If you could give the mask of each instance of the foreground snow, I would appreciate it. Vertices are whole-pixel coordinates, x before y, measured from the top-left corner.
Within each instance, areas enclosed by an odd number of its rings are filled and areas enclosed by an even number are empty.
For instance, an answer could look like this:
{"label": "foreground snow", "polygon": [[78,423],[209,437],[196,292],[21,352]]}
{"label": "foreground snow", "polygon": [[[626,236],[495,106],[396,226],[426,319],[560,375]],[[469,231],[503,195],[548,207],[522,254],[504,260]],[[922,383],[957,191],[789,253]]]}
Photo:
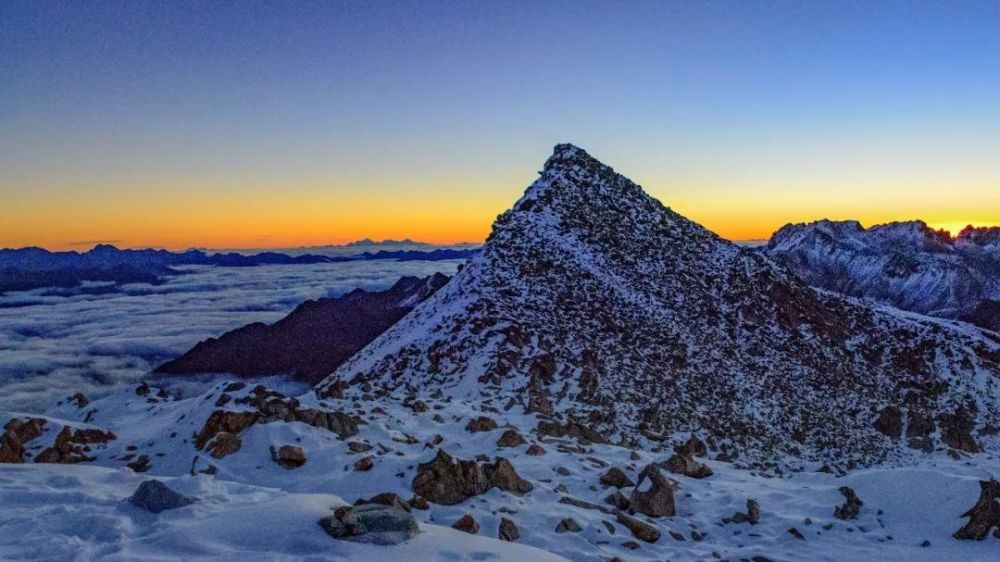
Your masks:
{"label": "foreground snow", "polygon": [[[979,481],[999,474],[997,459],[987,454],[954,460],[935,452],[907,466],[886,466],[838,475],[814,472],[770,476],[736,468],[727,462],[704,460],[716,474],[700,480],[678,475],[677,516],[650,520],[662,534],[658,542],[630,550],[631,533],[606,512],[559,503],[565,496],[606,507],[602,499],[614,490],[600,484],[600,476],[610,465],[622,468],[634,481],[644,465],[665,460],[670,451],[634,450],[610,445],[580,445],[572,440],[541,438],[533,433],[538,418],[517,408],[498,413],[487,403],[422,397],[430,409],[418,413],[390,396],[373,401],[326,400],[326,406],[361,415],[360,433],[343,441],[329,431],[299,423],[278,422],[254,425],[241,432],[241,450],[217,460],[194,448],[191,437],[205,422],[227,385],[221,383],[202,396],[151,401],[128,390],[79,408],[69,403],[52,412],[45,434],[29,444],[33,455],[50,444],[62,418],[78,428],[89,413],[92,425],[113,431],[118,439],[91,451],[96,461],[70,466],[40,464],[0,465],[0,559],[144,559],[537,560],[611,560],[661,560],[748,559],[759,555],[774,560],[991,560],[1000,555],[1000,541],[964,542],[950,537],[964,522],[959,516],[976,502]],[[414,510],[423,531],[417,538],[393,548],[332,540],[316,523],[334,507],[383,492],[394,492],[408,500],[417,464],[429,461],[439,448],[462,460],[481,455],[506,457],[535,488],[521,498],[495,489],[453,506],[433,505],[426,511]],[[124,502],[145,478],[163,478],[175,491],[201,499],[197,504],[155,515]],[[272,461],[268,448],[288,444],[303,447],[309,460],[300,469],[286,470]],[[865,501],[858,520],[834,519],[833,508],[844,501],[837,488],[847,485]],[[548,451],[543,457],[526,455],[527,444],[501,449],[495,443],[508,424]],[[723,523],[752,498],[760,503],[759,525]],[[495,540],[501,516],[515,520],[521,535],[515,544]],[[149,472],[139,474],[124,466],[131,447],[152,458]],[[467,512],[482,526],[478,537],[447,528]],[[465,423],[483,414],[498,422],[500,429],[469,434]],[[558,523],[567,516],[578,521],[581,532],[555,533]],[[353,469],[355,460],[373,454],[374,468],[364,473]],[[346,441],[371,443],[371,452],[351,454]],[[250,388],[239,391],[224,409],[240,410],[235,401]],[[315,397],[300,396],[303,406],[320,406]],[[794,526],[805,538],[801,541],[788,532]],[[437,447],[427,445],[437,434],[443,438]],[[214,465],[216,475],[196,473]]]}
{"label": "foreground snow", "polygon": [[355,561],[414,560],[487,561],[562,560],[558,557],[521,545],[488,539],[433,525],[423,525],[420,535],[401,546],[374,546],[334,540],[323,533],[316,522],[345,501],[331,494],[293,494],[276,489],[225,482],[208,476],[169,478],[166,483],[176,491],[201,498],[197,504],[155,515],[124,501],[146,477],[125,469],[82,466],[39,465],[0,465],[0,558],[34,560],[142,560],[165,559],[207,560],[350,560]]}

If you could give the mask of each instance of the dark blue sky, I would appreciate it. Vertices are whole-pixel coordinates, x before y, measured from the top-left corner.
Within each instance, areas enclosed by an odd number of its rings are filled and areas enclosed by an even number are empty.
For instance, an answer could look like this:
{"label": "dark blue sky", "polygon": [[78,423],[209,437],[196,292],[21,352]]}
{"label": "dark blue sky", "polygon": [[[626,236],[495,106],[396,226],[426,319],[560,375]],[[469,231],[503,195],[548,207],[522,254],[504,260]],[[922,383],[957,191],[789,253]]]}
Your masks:
{"label": "dark blue sky", "polygon": [[[142,224],[152,229],[135,242],[181,244],[194,237],[167,226],[152,228],[153,208],[249,208],[225,227],[285,239],[296,222],[308,226],[306,239],[407,234],[441,239],[483,236],[492,217],[515,199],[555,142],[574,141],[630,175],[667,203],[731,237],[762,236],[786,221],[851,216],[871,221],[920,216],[939,223],[1000,221],[1000,10],[998,2],[6,2],[0,6],[0,188],[11,203],[0,229],[0,246],[18,241],[59,244],[51,226],[92,207],[88,218],[57,236],[126,239]],[[409,209],[438,213],[433,220],[405,222]],[[184,228],[216,232],[207,215]],[[268,222],[268,212],[281,200],[285,218]],[[372,207],[387,209],[381,216],[359,214]],[[315,214],[316,205],[332,205],[327,215]],[[114,210],[93,204],[114,199]]]}

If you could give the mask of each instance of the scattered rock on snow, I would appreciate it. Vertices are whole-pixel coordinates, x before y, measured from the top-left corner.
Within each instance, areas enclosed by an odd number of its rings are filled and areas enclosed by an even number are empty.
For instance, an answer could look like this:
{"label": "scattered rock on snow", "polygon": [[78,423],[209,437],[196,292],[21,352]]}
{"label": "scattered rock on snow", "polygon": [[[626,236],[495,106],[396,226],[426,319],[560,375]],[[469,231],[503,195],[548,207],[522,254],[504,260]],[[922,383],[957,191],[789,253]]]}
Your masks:
{"label": "scattered rock on snow", "polygon": [[469,514],[465,514],[454,523],[452,525],[453,528],[470,534],[478,534],[480,527],[478,523],[473,516]]}
{"label": "scattered rock on snow", "polygon": [[582,529],[577,521],[572,518],[563,518],[558,524],[555,529],[555,533],[559,533],[574,532],[572,533],[580,532]]}
{"label": "scattered rock on snow", "polygon": [[601,476],[600,481],[603,485],[619,488],[634,486],[635,484],[627,475],[624,471],[616,467],[612,467]]}
{"label": "scattered rock on snow", "polygon": [[846,498],[845,504],[835,507],[834,514],[836,518],[845,520],[858,518],[857,516],[863,503],[851,487],[843,486],[839,488],[840,493]]}
{"label": "scattered rock on snow", "polygon": [[305,464],[307,459],[305,452],[301,447],[290,445],[284,445],[275,451],[273,445],[270,450],[272,458],[275,462],[284,468],[289,469],[299,468]]}
{"label": "scattered rock on snow", "polygon": [[497,441],[497,446],[503,448],[516,447],[524,444],[527,442],[524,438],[517,430],[512,428],[513,429],[507,429]]}
{"label": "scattered rock on snow", "polygon": [[399,544],[415,536],[419,531],[419,527],[412,513],[398,507],[375,504],[365,504],[357,506],[343,506],[335,510],[333,514],[323,519],[319,523],[330,536],[339,539],[372,544],[385,545]]}
{"label": "scattered rock on snow", "polygon": [[151,479],[141,483],[134,494],[129,498],[128,502],[154,513],[159,513],[166,510],[180,508],[194,503],[198,499],[179,494],[160,481]]}
{"label": "scattered rock on snow", "polygon": [[954,538],[962,540],[984,540],[993,527],[998,527],[997,535],[1000,539],[1000,481],[993,480],[979,482],[981,490],[979,500],[971,509],[961,516],[970,518],[967,524],[953,534]]}
{"label": "scattered rock on snow", "polygon": [[[657,465],[650,463],[640,474],[638,484],[632,493],[629,502],[630,511],[642,513],[649,516],[656,517],[664,516],[669,517],[675,515],[674,490],[675,484],[664,476]],[[644,486],[648,482],[648,487]]]}
{"label": "scattered rock on snow", "polygon": [[516,541],[519,537],[519,531],[515,523],[511,519],[505,518],[501,518],[501,519],[498,531],[498,539],[506,541]]}
{"label": "scattered rock on snow", "polygon": [[490,431],[497,429],[499,427],[493,419],[486,416],[479,416],[469,422],[466,426],[466,430],[471,433]]}

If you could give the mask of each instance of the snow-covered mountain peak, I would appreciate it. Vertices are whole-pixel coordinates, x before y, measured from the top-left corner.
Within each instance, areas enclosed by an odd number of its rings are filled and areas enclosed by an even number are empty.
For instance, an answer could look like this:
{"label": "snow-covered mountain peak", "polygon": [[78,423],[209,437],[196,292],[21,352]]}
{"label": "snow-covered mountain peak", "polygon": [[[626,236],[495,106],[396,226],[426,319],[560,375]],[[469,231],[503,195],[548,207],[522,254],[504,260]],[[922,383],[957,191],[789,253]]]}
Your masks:
{"label": "snow-covered mountain peak", "polygon": [[[811,288],[758,253],[742,249],[663,206],[634,183],[572,145],[559,145],[536,181],[512,208],[500,216],[481,251],[446,285],[339,368],[318,387],[320,394],[355,385],[367,392],[428,389],[467,399],[493,399],[577,424],[581,421],[623,444],[692,431],[712,437],[714,447],[758,465],[789,458],[866,463],[882,461],[901,448],[873,426],[877,413],[889,404],[917,416],[961,420],[964,428],[993,422],[1000,411],[1000,396],[977,377],[1000,377],[996,344],[971,335],[868,307]],[[912,441],[914,447],[934,446],[923,434]],[[967,396],[975,396],[976,409],[967,411]]]}

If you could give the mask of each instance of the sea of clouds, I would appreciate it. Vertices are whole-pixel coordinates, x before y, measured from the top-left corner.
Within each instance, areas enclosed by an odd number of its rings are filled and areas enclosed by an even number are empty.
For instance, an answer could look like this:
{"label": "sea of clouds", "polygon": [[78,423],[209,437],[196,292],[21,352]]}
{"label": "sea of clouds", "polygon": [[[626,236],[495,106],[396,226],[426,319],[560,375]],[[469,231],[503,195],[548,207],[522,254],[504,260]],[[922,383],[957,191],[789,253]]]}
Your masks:
{"label": "sea of clouds", "polygon": [[194,266],[183,268],[184,274],[171,277],[161,285],[135,284],[113,287],[88,286],[77,290],[36,290],[0,295],[0,410],[40,412],[79,390],[92,399],[152,377],[151,371],[162,362],[180,355],[199,341],[255,321],[272,322],[281,318],[305,300],[338,296],[355,288],[371,290],[385,289],[403,275],[427,276],[438,271],[452,275],[463,260],[429,262],[380,260],[308,265],[282,265],[236,268]]}

